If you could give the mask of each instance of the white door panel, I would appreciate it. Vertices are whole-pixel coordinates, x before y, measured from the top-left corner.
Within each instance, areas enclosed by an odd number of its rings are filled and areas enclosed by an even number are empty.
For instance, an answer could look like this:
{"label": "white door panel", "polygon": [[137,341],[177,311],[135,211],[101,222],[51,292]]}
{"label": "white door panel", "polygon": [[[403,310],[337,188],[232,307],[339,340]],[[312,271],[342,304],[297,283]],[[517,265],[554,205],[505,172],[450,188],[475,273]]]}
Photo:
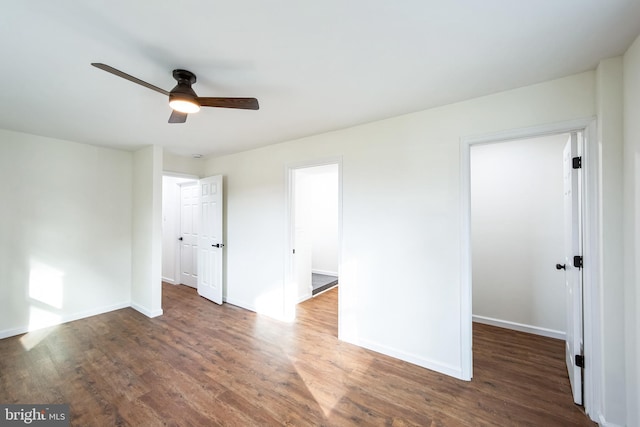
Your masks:
{"label": "white door panel", "polygon": [[222,305],[223,294],[222,273],[222,258],[224,243],[222,221],[223,185],[222,176],[218,175],[200,180],[198,185],[200,202],[200,220],[198,254],[198,274],[197,287],[200,295]]}
{"label": "white door panel", "polygon": [[182,184],[180,192],[181,197],[180,236],[180,283],[193,287],[197,287],[197,261],[199,200],[197,182]]}

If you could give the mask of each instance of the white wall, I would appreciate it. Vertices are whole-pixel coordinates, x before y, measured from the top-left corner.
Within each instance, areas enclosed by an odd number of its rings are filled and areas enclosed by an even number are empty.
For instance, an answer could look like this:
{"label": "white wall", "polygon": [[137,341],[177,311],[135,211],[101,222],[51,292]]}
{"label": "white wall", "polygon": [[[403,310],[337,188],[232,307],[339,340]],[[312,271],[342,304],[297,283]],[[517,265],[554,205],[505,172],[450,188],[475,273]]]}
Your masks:
{"label": "white wall", "polygon": [[0,338],[18,334],[48,324],[56,324],[128,306],[130,302],[132,230],[131,210],[132,202],[132,153],[9,131],[0,130],[0,249]]}
{"label": "white wall", "polygon": [[163,152],[163,164],[162,168],[164,172],[192,175],[198,177],[203,177],[204,162],[203,158],[196,159],[177,155],[167,152]]}
{"label": "white wall", "polygon": [[247,308],[284,313],[285,205],[286,165],[330,157],[342,157],[342,246],[339,332],[342,339],[454,376],[461,376],[463,350],[461,346],[461,275],[460,160],[459,141],[461,137],[588,117],[595,114],[594,73],[588,72],[557,80],[429,110],[237,154],[206,160],[206,175],[224,174],[227,179],[226,196],[226,233],[227,239],[226,280],[228,300]]}
{"label": "white wall", "polygon": [[162,251],[162,148],[155,145],[133,152],[133,199],[132,214],[133,224],[131,298],[131,306],[149,317],[154,317],[162,314],[161,301]]}
{"label": "white wall", "polygon": [[624,56],[623,68],[624,72],[623,102],[624,108],[624,210],[624,247],[625,251],[624,264],[624,276],[626,360],[626,392],[627,426],[640,425],[640,370],[637,365],[640,358],[640,316],[637,312],[640,308],[640,277],[637,266],[640,265],[640,190],[640,36],[632,45]]}
{"label": "white wall", "polygon": [[563,150],[568,138],[568,134],[522,140],[471,146],[471,218],[473,279],[473,320],[563,339],[565,331],[565,304],[564,273],[555,269],[555,263],[564,263],[563,190]]}

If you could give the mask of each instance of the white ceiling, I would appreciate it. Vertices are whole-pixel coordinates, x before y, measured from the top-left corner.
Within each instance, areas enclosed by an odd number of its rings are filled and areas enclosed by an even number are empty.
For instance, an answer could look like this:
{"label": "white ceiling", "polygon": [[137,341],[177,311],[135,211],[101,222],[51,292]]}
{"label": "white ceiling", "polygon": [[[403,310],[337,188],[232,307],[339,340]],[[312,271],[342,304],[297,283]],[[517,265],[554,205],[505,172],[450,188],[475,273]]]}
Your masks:
{"label": "white ceiling", "polygon": [[[0,128],[131,150],[155,143],[174,153],[213,155],[235,152],[386,118],[594,69],[600,59],[622,54],[640,31],[640,0],[406,0],[336,0],[310,1],[290,0],[180,1],[92,0],[28,0],[4,2],[0,14]],[[175,84],[170,72],[175,68],[189,69],[199,77],[194,89],[201,96],[231,96],[259,98],[260,111],[209,108],[189,116],[186,124],[167,124],[170,112],[166,97],[90,66],[90,62],[102,62],[169,91]]]}

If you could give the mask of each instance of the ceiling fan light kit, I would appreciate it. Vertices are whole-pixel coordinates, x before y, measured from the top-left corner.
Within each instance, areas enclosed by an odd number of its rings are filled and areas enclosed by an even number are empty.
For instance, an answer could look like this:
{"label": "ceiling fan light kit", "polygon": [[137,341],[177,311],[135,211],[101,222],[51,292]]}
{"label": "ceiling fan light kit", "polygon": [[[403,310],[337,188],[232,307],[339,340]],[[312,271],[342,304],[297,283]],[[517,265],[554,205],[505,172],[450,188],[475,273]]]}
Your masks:
{"label": "ceiling fan light kit", "polygon": [[180,99],[177,97],[171,97],[170,102],[169,100],[169,105],[173,110],[184,113],[195,113],[200,111],[200,107],[195,101],[187,99]]}
{"label": "ceiling fan light kit", "polygon": [[195,113],[200,110],[200,106],[196,100],[197,96],[191,85],[196,82],[196,76],[192,73],[186,70],[177,69],[173,71],[173,77],[177,80],[177,84],[171,91],[169,95],[169,104],[172,109],[184,113]]}
{"label": "ceiling fan light kit", "polygon": [[92,63],[91,65],[115,75],[153,90],[169,97],[169,105],[173,110],[168,123],[185,123],[188,113],[195,113],[199,111],[201,107],[213,107],[258,110],[259,108],[258,100],[254,98],[205,97],[198,97],[191,85],[196,82],[196,75],[189,71],[180,69],[173,70],[173,77],[177,80],[177,85],[169,92],[148,83],[103,63]]}

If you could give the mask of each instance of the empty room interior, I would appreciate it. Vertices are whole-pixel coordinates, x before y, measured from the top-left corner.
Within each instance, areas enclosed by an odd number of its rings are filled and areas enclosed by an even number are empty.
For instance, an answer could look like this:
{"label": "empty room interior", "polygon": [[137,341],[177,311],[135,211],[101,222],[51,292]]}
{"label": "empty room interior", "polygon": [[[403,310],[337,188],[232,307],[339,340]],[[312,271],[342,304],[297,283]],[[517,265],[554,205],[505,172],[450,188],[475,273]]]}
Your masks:
{"label": "empty room interior", "polygon": [[319,3],[209,2],[85,2],[39,0],[6,4],[0,19],[0,295],[0,426],[57,406],[69,425],[432,425],[640,426],[640,275],[640,4],[636,1],[577,0],[525,4],[506,0],[439,2],[332,1]]}

